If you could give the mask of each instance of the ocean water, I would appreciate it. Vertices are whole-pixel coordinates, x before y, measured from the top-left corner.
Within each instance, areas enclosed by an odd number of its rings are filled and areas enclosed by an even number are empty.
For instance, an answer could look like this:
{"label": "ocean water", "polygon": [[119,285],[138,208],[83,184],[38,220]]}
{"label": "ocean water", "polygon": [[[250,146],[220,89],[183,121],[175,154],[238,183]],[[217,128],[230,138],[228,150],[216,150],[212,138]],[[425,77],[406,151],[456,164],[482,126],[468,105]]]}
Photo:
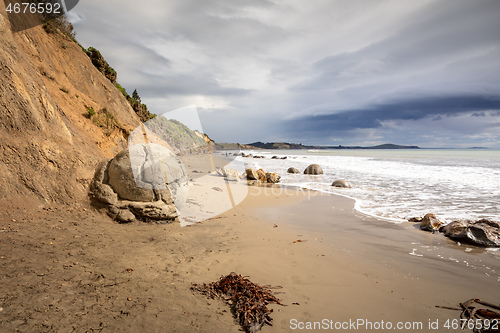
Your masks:
{"label": "ocean water", "polygon": [[[435,213],[443,222],[450,222],[457,219],[472,220],[483,218],[500,221],[500,150],[472,150],[418,149],[418,150],[273,150],[244,151],[248,153],[266,156],[267,159],[239,158],[250,168],[262,168],[267,171],[278,172],[284,185],[296,186],[346,196],[356,200],[355,208],[362,213],[395,222],[401,222],[410,217],[422,216],[428,213]],[[285,171],[290,167],[294,167],[302,172],[309,164],[318,163],[324,171],[323,175],[316,176],[300,174],[289,174]],[[337,179],[345,179],[354,186],[349,189],[331,187],[331,183]],[[274,155],[288,159],[270,159]]]}

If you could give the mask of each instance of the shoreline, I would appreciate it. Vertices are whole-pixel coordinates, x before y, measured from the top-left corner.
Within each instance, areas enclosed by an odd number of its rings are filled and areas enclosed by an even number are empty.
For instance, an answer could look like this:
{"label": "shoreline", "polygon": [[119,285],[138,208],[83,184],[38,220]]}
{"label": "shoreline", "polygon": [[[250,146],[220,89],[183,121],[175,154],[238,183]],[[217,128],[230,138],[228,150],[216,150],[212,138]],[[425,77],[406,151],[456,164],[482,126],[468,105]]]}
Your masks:
{"label": "shoreline", "polygon": [[[283,183],[296,185],[356,199],[357,209],[365,214],[397,223],[412,217],[422,217],[428,213],[434,213],[443,222],[461,221],[487,219],[493,221],[500,221],[496,203],[499,193],[497,188],[491,185],[498,182],[498,157],[488,152],[477,156],[467,151],[463,151],[442,156],[431,152],[419,154],[394,152],[384,150],[370,153],[364,152],[345,154],[330,153],[326,155],[299,151],[274,151],[264,150],[256,153],[267,158],[257,159],[239,158],[250,167],[274,171],[281,174]],[[324,175],[308,178],[303,175],[288,174],[286,170],[290,167],[295,167],[300,170],[313,163],[319,164],[324,169]],[[353,184],[353,188],[348,190],[331,188],[331,183],[337,179],[345,179]],[[271,156],[280,157],[273,160]],[[287,156],[285,161],[280,159]]]}
{"label": "shoreline", "polygon": [[[410,224],[389,224],[358,214],[353,208],[353,202],[347,198],[308,191],[284,191],[277,187],[250,187],[248,197],[238,206],[206,221],[185,227],[177,225],[117,224],[96,212],[63,206],[46,207],[33,211],[28,207],[3,212],[1,229],[7,229],[7,225],[16,232],[5,232],[0,248],[1,281],[0,322],[2,329],[38,332],[53,331],[84,331],[97,328],[102,332],[216,332],[240,332],[229,309],[222,301],[208,299],[190,291],[191,284],[212,282],[231,272],[249,276],[251,281],[261,285],[282,286],[277,295],[287,306],[271,305],[274,326],[264,326],[262,332],[297,332],[310,330],[292,329],[292,320],[302,323],[323,321],[344,322],[360,319],[376,322],[418,322],[439,321],[441,326],[447,320],[459,319],[459,311],[436,309],[435,305],[454,307],[460,302],[477,297],[494,303],[499,297],[498,282],[481,272],[424,254],[422,258],[408,254],[416,241],[420,243],[419,252],[427,246],[437,246],[456,257],[461,253],[489,264],[495,263],[487,253],[468,253],[458,247],[447,250],[440,237],[412,229]],[[500,273],[500,268],[497,263],[493,269]]]}

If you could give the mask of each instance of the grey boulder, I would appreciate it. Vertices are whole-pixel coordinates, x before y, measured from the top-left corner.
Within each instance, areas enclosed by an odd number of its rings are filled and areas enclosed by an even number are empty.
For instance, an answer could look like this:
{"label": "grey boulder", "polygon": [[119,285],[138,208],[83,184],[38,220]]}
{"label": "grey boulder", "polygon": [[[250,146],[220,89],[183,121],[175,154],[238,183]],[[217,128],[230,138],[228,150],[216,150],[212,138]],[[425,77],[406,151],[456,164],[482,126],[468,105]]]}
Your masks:
{"label": "grey boulder", "polygon": [[434,232],[438,230],[443,224],[436,216],[435,214],[430,213],[425,215],[420,223],[420,229]]}
{"label": "grey boulder", "polygon": [[176,205],[179,209],[187,198],[188,184],[187,174],[180,160],[166,148],[157,144],[136,144],[120,152],[112,159],[99,164],[90,187],[89,194],[95,204],[106,207],[109,215],[119,222],[129,222],[137,220],[148,222],[169,223],[177,219]]}
{"label": "grey boulder", "polygon": [[445,235],[450,238],[461,241],[465,241],[476,245],[488,247],[500,247],[500,223],[499,223],[483,219],[475,222],[454,221],[440,229]]}
{"label": "grey boulder", "polygon": [[317,164],[311,164],[313,165],[309,165],[304,171],[304,174],[318,175],[323,174],[323,171],[321,167]]}
{"label": "grey boulder", "polygon": [[351,183],[343,179],[338,179],[333,182],[331,186],[345,188],[352,188],[352,187]]}

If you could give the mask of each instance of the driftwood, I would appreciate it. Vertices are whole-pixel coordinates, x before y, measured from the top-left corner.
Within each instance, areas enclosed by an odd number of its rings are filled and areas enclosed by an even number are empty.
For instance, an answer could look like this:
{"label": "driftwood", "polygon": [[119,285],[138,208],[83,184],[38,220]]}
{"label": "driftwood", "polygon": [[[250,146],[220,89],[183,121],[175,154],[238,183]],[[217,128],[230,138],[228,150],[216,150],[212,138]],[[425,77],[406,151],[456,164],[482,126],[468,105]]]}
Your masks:
{"label": "driftwood", "polygon": [[252,282],[248,279],[233,272],[226,276],[222,276],[219,281],[214,282],[207,284],[193,284],[191,290],[199,292],[212,299],[221,299],[231,306],[232,311],[239,323],[246,332],[253,333],[259,331],[265,323],[272,326],[272,318],[268,315],[273,311],[267,308],[268,303],[274,303],[283,305],[273,294],[271,290],[281,287],[260,286]]}

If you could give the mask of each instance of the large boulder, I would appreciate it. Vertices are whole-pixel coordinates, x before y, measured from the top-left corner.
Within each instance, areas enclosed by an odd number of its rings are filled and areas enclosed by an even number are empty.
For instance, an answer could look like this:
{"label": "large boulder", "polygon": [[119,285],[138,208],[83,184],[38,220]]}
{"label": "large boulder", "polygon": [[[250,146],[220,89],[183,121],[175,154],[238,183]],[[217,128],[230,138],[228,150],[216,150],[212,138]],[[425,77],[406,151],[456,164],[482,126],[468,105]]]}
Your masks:
{"label": "large boulder", "polygon": [[247,179],[257,181],[263,183],[277,183],[279,182],[281,177],[277,174],[279,173],[274,173],[266,172],[262,169],[254,170],[256,169],[253,169],[249,168],[245,170],[246,172]]}
{"label": "large boulder", "polygon": [[129,210],[139,219],[143,221],[149,222],[169,220],[176,217],[176,210],[174,204],[167,204],[160,200],[153,202],[129,202],[128,205]]}
{"label": "large boulder", "polygon": [[456,240],[465,241],[476,245],[488,247],[500,247],[500,223],[483,219],[475,222],[454,221],[441,229],[442,232],[448,237]]}
{"label": "large boulder", "polygon": [[107,184],[108,180],[107,170],[109,166],[110,160],[100,162],[96,169],[93,180],[90,185],[89,191],[89,195],[96,201],[106,205],[115,205],[118,201],[118,196],[111,186]]}
{"label": "large boulder", "polygon": [[300,173],[300,171],[294,167],[290,167],[289,169],[288,167],[287,173],[298,174]]}
{"label": "large boulder", "polygon": [[281,177],[277,174],[279,173],[268,173],[270,172],[266,173],[266,181],[269,183],[277,183],[279,182]]}
{"label": "large boulder", "polygon": [[266,173],[263,169],[259,169],[258,171],[257,169],[258,180],[262,182],[266,182],[267,178]]}
{"label": "large boulder", "polygon": [[347,188],[351,188],[352,186],[349,182],[343,179],[337,179],[339,180],[335,180],[332,184],[332,186],[336,187]]}
{"label": "large boulder", "polygon": [[251,169],[252,168],[248,168],[244,171],[246,172],[246,176],[248,180],[259,180],[259,176],[257,170]]}
{"label": "large boulder", "polygon": [[128,222],[136,220],[148,222],[168,223],[174,221],[177,217],[177,212],[174,203],[180,208],[187,198],[187,174],[180,160],[167,149],[157,144],[138,144],[130,147],[120,152],[112,159],[99,164],[90,188],[89,194],[96,204],[106,207],[109,215],[120,222]]}
{"label": "large boulder", "polygon": [[108,182],[121,199],[133,201],[148,202],[159,200],[159,196],[165,191],[165,196],[168,197],[171,193],[179,203],[187,196],[187,174],[181,161],[172,153],[161,145],[155,144],[136,144],[120,152],[111,160],[107,172],[109,177]]}
{"label": "large boulder", "polygon": [[230,168],[232,169],[216,167],[216,172],[226,180],[231,181],[239,181],[241,178],[240,174],[237,170]]}
{"label": "large boulder", "polygon": [[108,183],[121,199],[136,201],[153,201],[155,197],[154,192],[149,188],[139,187],[136,183],[130,157],[129,149],[125,149],[116,155],[111,161],[107,171],[109,179]]}
{"label": "large boulder", "polygon": [[445,236],[458,240],[462,240],[467,239],[467,229],[469,225],[470,224],[464,221],[454,221],[441,228],[440,231],[444,233]]}
{"label": "large boulder", "polygon": [[321,167],[317,164],[311,164],[313,165],[309,165],[304,171],[304,174],[318,175],[323,174],[323,171]]}
{"label": "large boulder", "polygon": [[429,213],[424,216],[420,224],[420,229],[434,232],[438,230],[443,224],[436,216],[435,214]]}

